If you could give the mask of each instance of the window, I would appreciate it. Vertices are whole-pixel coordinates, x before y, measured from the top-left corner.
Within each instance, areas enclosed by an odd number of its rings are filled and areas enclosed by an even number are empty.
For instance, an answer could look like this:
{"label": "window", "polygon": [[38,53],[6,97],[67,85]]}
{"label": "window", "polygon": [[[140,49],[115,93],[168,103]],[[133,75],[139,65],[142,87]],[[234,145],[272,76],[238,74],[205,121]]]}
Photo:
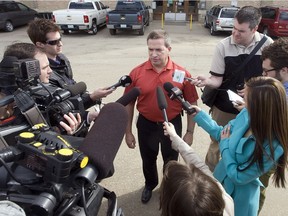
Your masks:
{"label": "window", "polygon": [[288,11],[282,11],[280,14],[280,15],[279,19],[284,21],[288,21]]}
{"label": "window", "polygon": [[94,9],[92,2],[83,3],[71,2],[69,6],[69,9]]}
{"label": "window", "polygon": [[19,11],[19,6],[18,8],[17,4],[13,3],[10,3],[6,4],[7,11],[11,12],[14,11]]}
{"label": "window", "polygon": [[95,7],[96,5],[97,10],[101,10],[100,6],[98,2],[95,2]]}
{"label": "window", "polygon": [[275,19],[276,15],[276,10],[274,9],[266,8],[262,8],[261,10],[262,14],[262,18],[271,19]]}
{"label": "window", "polygon": [[28,11],[29,9],[29,8],[22,4],[18,3],[17,3],[21,11]]}
{"label": "window", "polygon": [[223,9],[220,16],[222,18],[234,18],[235,14],[236,14],[237,10]]}

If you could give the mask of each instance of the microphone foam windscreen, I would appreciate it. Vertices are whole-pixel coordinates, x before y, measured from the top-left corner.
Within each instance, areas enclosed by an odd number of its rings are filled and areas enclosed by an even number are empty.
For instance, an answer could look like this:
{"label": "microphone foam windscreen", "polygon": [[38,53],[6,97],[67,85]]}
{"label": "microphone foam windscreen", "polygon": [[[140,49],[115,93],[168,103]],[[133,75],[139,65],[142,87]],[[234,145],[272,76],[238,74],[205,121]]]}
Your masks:
{"label": "microphone foam windscreen", "polygon": [[167,102],[165,96],[161,87],[159,85],[157,88],[157,96],[158,106],[160,110],[166,109],[167,107]]}
{"label": "microphone foam windscreen", "polygon": [[126,87],[130,85],[132,82],[132,80],[130,76],[126,75],[122,77],[121,76],[120,82],[122,87]]}
{"label": "microphone foam windscreen", "polygon": [[122,104],[124,106],[128,105],[131,102],[136,100],[136,99],[140,94],[140,89],[136,87],[133,88],[128,92],[118,99],[116,102]]}
{"label": "microphone foam windscreen", "polygon": [[101,110],[92,127],[88,133],[84,140],[79,147],[79,150],[88,156],[91,163],[95,166],[99,173],[97,179],[102,179],[107,177],[113,166],[113,162],[122,141],[125,133],[128,120],[128,114],[124,106],[119,103],[109,103],[104,106]]}
{"label": "microphone foam windscreen", "polygon": [[165,90],[169,93],[171,93],[172,88],[174,88],[174,87],[170,82],[166,82],[166,84],[165,82],[163,86]]}
{"label": "microphone foam windscreen", "polygon": [[67,90],[71,93],[71,96],[76,96],[76,95],[84,93],[87,89],[87,87],[85,83],[83,82],[79,82],[77,83],[76,83],[72,85],[68,85],[64,87]]}

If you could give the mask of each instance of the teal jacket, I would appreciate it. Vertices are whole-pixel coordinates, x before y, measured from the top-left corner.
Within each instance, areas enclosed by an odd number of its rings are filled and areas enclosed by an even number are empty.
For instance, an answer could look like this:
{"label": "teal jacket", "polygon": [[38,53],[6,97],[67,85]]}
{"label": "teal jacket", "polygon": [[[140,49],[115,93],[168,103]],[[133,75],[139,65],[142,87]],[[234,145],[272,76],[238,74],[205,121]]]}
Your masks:
{"label": "teal jacket", "polygon": [[215,169],[213,175],[224,187],[226,191],[234,200],[235,216],[257,216],[259,204],[260,187],[262,184],[258,178],[275,166],[278,160],[283,154],[283,149],[278,140],[273,140],[274,154],[274,160],[272,159],[270,150],[269,149],[268,141],[262,143],[266,153],[263,157],[264,170],[262,172],[256,163],[249,165],[252,158],[256,143],[254,135],[243,137],[249,128],[249,115],[245,107],[236,117],[235,119],[229,122],[231,129],[230,137],[221,140],[220,136],[223,126],[218,126],[216,122],[205,112],[201,111],[194,117],[194,121],[214,138],[219,142],[219,147],[221,155],[221,159]]}

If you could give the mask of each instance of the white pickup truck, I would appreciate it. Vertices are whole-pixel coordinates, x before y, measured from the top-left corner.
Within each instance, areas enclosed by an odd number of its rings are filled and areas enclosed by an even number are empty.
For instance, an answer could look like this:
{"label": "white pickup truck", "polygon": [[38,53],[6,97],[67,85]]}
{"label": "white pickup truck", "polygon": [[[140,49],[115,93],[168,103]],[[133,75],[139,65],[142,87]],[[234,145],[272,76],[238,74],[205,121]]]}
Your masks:
{"label": "white pickup truck", "polygon": [[71,31],[76,31],[83,30],[93,34],[97,34],[98,27],[102,25],[106,25],[106,14],[111,10],[108,5],[107,7],[101,2],[97,0],[71,0],[68,5],[68,9],[58,10],[53,11],[52,17],[54,22],[64,31],[64,34],[68,34]]}

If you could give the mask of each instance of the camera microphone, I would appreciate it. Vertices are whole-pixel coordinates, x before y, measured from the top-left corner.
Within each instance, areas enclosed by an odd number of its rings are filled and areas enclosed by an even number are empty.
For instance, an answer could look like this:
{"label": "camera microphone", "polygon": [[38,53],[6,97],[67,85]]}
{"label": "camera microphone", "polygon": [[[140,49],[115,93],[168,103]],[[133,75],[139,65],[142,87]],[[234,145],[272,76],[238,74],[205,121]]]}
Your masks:
{"label": "camera microphone", "polygon": [[167,102],[163,91],[161,87],[159,85],[157,88],[157,96],[158,106],[161,111],[162,111],[165,123],[166,122],[168,122],[168,119],[166,111],[167,107]]}
{"label": "camera microphone", "polygon": [[107,88],[110,89],[115,89],[120,86],[125,87],[129,86],[132,82],[132,79],[129,77],[131,76],[125,75],[121,77],[117,83]]}
{"label": "camera microphone", "polygon": [[170,99],[172,99],[172,100],[176,98],[177,100],[181,102],[183,108],[189,115],[194,113],[195,111],[195,110],[189,102],[184,100],[182,91],[177,87],[174,87],[170,82],[166,82],[165,84],[164,82],[164,88],[169,94]]}
{"label": "camera microphone", "polygon": [[85,82],[80,82],[76,83],[72,85],[66,85],[65,84],[64,89],[68,90],[71,94],[72,97],[78,95],[78,94],[82,94],[87,90],[87,86],[86,86]]}
{"label": "camera microphone", "polygon": [[129,92],[126,93],[115,102],[122,104],[124,106],[128,105],[131,102],[136,100],[136,99],[140,94],[140,89],[136,87],[132,88]]}
{"label": "camera microphone", "polygon": [[107,177],[113,169],[113,162],[115,157],[122,142],[126,129],[128,121],[128,114],[125,108],[121,103],[107,103],[101,110],[93,125],[87,135],[83,141],[80,145],[78,149],[88,156],[91,163],[97,168],[98,172],[97,180],[99,180]]}

